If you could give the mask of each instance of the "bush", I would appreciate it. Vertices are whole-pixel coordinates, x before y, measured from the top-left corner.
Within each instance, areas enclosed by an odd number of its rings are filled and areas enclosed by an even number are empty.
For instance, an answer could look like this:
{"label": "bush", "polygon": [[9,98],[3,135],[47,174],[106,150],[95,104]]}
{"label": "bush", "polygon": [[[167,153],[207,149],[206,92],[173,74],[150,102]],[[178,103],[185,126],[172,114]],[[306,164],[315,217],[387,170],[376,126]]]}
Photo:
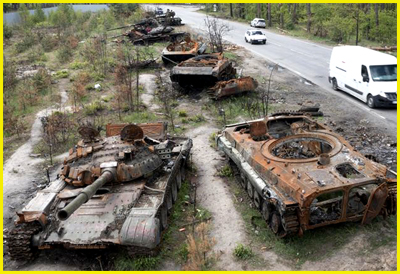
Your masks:
{"label": "bush", "polygon": [[51,84],[51,77],[47,70],[43,68],[40,68],[36,74],[32,77],[34,87],[35,87],[40,94],[44,95],[49,91]]}
{"label": "bush", "polygon": [[179,110],[178,112],[178,116],[181,117],[187,117],[188,116],[186,110]]}
{"label": "bush", "polygon": [[241,260],[245,260],[249,259],[254,256],[253,252],[250,247],[245,246],[241,244],[238,244],[234,250],[233,253],[234,256]]}
{"label": "bush", "polygon": [[55,79],[68,78],[69,76],[69,72],[65,70],[59,70],[61,71],[57,71],[53,76]]}
{"label": "bush", "polygon": [[66,46],[62,46],[59,50],[57,50],[56,56],[59,62],[61,63],[65,63],[69,61],[72,58],[73,54],[72,49],[70,47]]}
{"label": "bush", "polygon": [[230,166],[229,165],[225,165],[218,173],[219,176],[224,177],[233,177],[233,172]]}
{"label": "bush", "polygon": [[103,103],[99,101],[96,101],[90,104],[85,107],[85,114],[88,115],[94,115],[103,110],[106,108],[104,104]]}
{"label": "bush", "polygon": [[202,114],[198,114],[192,117],[188,118],[188,120],[195,123],[199,123],[205,121],[205,119],[203,115]]}
{"label": "bush", "polygon": [[35,39],[32,33],[30,32],[25,32],[23,35],[23,37],[22,41],[15,44],[15,48],[17,53],[21,53],[32,47],[35,43]]}
{"label": "bush", "polygon": [[9,27],[5,21],[3,24],[3,40],[8,39],[10,39],[11,38],[13,34],[12,29],[10,26]]}

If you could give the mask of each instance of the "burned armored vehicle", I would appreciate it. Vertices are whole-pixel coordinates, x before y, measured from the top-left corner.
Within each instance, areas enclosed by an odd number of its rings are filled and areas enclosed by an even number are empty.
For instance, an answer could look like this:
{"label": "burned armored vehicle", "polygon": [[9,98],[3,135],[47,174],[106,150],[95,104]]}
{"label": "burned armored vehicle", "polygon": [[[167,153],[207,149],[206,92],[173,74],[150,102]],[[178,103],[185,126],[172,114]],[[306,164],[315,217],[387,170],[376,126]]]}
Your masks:
{"label": "burned armored vehicle", "polygon": [[7,236],[6,240],[9,253],[12,259],[28,260],[32,258],[34,249],[48,249],[58,247],[73,249],[102,249],[114,246],[121,246],[127,248],[129,252],[151,254],[159,245],[162,231],[168,227],[168,216],[177,198],[177,193],[182,184],[192,143],[191,139],[177,138],[165,139],[165,123],[154,123],[150,124],[108,125],[106,137],[102,138],[94,128],[83,127],[78,130],[82,137],[78,144],[69,150],[69,155],[65,160],[58,179],[42,190],[17,214],[16,226]]}
{"label": "burned armored vehicle", "polygon": [[175,63],[175,64],[189,59],[205,52],[206,48],[206,43],[199,43],[191,39],[189,35],[182,40],[173,42],[166,47],[162,52],[162,59],[164,64]]}
{"label": "burned armored vehicle", "polygon": [[170,77],[172,82],[176,82],[183,87],[193,86],[202,87],[209,87],[215,85],[216,82],[221,80],[225,81],[236,77],[236,70],[228,59],[223,57],[223,53],[217,53],[215,54],[208,54],[196,56],[180,63],[174,67],[171,71]]}
{"label": "burned armored vehicle", "polygon": [[324,125],[314,121],[309,116],[280,114],[263,119],[240,123],[226,126],[222,133],[216,137],[218,148],[226,154],[229,159],[236,178],[245,189],[264,219],[275,234],[281,237],[288,235],[301,235],[304,231],[337,223],[350,221],[355,222],[367,223],[379,215],[387,216],[396,213],[396,204],[397,184],[396,174],[384,166],[368,159],[358,152],[343,138]]}

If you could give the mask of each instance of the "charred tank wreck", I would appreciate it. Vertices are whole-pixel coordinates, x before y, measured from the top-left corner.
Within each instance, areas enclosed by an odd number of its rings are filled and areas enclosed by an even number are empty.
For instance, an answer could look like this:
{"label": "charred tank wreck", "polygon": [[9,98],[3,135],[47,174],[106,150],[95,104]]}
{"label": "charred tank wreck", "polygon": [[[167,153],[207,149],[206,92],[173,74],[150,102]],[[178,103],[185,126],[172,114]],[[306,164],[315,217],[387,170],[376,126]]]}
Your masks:
{"label": "charred tank wreck", "polygon": [[166,124],[161,123],[135,125],[113,124],[107,125],[107,135],[103,139],[95,129],[83,126],[78,130],[83,139],[70,149],[58,179],[42,190],[19,212],[15,227],[7,236],[7,247],[12,259],[28,260],[33,257],[33,250],[60,247],[74,249],[101,249],[113,246],[123,246],[133,253],[152,253],[160,243],[162,231],[168,227],[168,215],[177,199],[177,193],[183,183],[186,164],[192,144],[191,139],[177,138],[165,139]]}
{"label": "charred tank wreck", "polygon": [[218,148],[226,154],[229,159],[236,178],[247,192],[264,219],[274,233],[282,237],[289,235],[301,235],[304,231],[332,224],[351,221],[366,224],[379,215],[385,216],[396,213],[396,206],[397,184],[396,174],[384,166],[368,159],[358,152],[342,137],[327,127],[303,115],[290,115],[280,114],[262,119],[227,126],[223,132],[216,137]]}

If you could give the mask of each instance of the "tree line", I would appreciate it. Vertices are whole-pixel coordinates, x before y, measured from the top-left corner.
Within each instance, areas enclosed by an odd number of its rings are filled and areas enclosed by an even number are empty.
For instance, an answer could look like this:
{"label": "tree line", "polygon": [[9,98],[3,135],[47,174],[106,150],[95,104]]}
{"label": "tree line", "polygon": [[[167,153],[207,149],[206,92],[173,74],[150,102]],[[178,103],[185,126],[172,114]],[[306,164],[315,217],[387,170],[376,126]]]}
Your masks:
{"label": "tree line", "polygon": [[240,3],[220,4],[205,4],[205,10],[209,12],[218,12],[235,19],[250,21],[256,17],[265,19],[268,28],[277,27],[284,30],[290,30],[299,29],[304,31],[317,37],[326,38],[338,43],[346,43],[357,44],[361,41],[365,40],[372,41],[382,44],[396,45],[397,41],[397,4],[393,3],[361,3],[349,4],[303,3],[299,4],[295,3]]}

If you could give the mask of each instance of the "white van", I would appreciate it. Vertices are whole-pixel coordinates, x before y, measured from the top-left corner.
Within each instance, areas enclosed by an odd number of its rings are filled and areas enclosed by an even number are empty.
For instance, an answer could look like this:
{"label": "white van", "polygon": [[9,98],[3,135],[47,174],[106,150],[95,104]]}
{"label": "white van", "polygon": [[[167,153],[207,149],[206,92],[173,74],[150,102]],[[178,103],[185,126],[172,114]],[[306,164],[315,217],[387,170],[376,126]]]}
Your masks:
{"label": "white van", "polygon": [[334,90],[340,89],[365,102],[371,108],[385,106],[397,106],[397,58],[393,56],[363,47],[357,46],[341,46],[334,47],[332,51],[329,69],[329,80]]}

